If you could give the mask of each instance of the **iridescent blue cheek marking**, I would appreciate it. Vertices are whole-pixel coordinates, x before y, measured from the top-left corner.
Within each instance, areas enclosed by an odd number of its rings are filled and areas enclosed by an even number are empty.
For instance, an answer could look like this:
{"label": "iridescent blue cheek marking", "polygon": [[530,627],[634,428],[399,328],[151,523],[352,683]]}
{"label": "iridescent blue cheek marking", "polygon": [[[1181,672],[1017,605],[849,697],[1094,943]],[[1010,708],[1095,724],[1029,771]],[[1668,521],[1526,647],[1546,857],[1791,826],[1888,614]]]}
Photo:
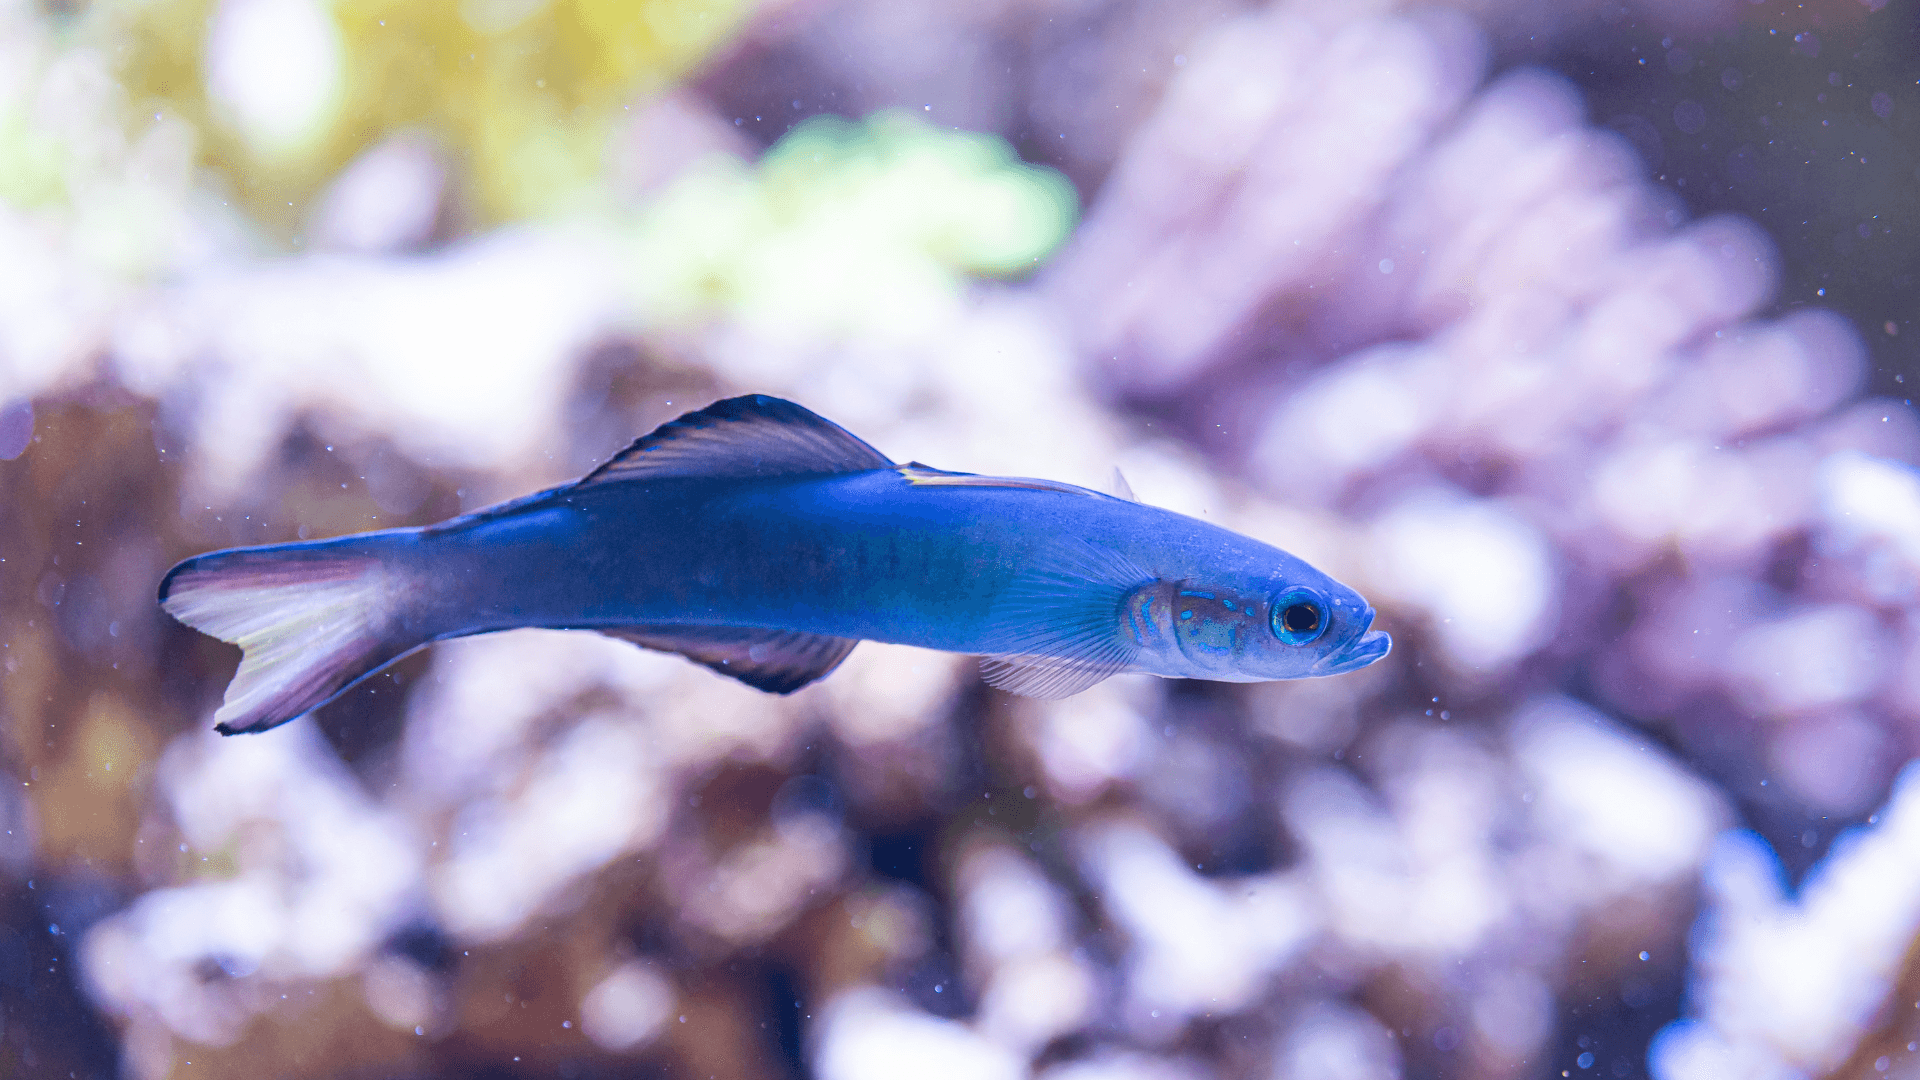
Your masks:
{"label": "iridescent blue cheek marking", "polygon": [[[1190,644],[1191,648],[1203,654],[1214,656],[1228,655],[1231,650],[1230,645],[1221,645],[1214,642],[1220,625],[1210,619],[1195,625],[1195,630]],[[1229,639],[1231,636],[1231,629],[1229,629]]]}
{"label": "iridescent blue cheek marking", "polygon": [[1189,620],[1193,618],[1193,611],[1189,609],[1181,612],[1179,617],[1183,620]]}

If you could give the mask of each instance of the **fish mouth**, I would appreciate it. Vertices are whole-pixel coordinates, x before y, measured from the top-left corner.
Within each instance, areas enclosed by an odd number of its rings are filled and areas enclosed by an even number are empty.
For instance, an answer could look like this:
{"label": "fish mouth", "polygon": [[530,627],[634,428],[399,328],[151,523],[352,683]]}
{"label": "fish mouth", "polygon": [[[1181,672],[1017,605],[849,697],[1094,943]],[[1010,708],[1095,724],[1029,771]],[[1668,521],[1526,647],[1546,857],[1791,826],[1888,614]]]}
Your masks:
{"label": "fish mouth", "polygon": [[1391,647],[1391,638],[1385,631],[1369,631],[1356,638],[1341,650],[1326,657],[1313,667],[1312,675],[1333,675],[1352,671],[1370,665],[1387,655]]}

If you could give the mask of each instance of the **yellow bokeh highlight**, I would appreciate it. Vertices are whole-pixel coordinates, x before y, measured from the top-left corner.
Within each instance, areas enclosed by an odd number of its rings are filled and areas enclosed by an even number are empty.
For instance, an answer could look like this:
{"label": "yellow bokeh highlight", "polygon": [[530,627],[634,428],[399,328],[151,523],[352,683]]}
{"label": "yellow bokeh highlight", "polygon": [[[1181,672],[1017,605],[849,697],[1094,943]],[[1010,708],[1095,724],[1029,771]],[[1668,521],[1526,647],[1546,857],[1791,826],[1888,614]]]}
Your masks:
{"label": "yellow bokeh highlight", "polygon": [[88,862],[103,871],[120,871],[131,865],[133,853],[125,839],[136,832],[152,762],[157,754],[154,729],[144,722],[133,703],[115,692],[95,692],[79,720],[79,730],[60,760],[39,769],[39,781],[26,786],[40,824],[40,848],[50,863]]}
{"label": "yellow bokeh highlight", "polygon": [[115,52],[134,115],[173,112],[202,132],[201,159],[261,221],[290,233],[296,230],[315,192],[355,156],[394,132],[420,132],[439,142],[453,167],[455,203],[472,226],[571,212],[599,200],[609,134],[632,99],[682,78],[735,30],[750,7],[749,0],[466,0],[424,3],[413,0],[341,0],[321,6],[340,39],[339,94],[330,114],[304,142],[290,148],[253,145],[208,94],[208,36],[218,14],[217,0],[160,0],[102,5],[95,30]]}

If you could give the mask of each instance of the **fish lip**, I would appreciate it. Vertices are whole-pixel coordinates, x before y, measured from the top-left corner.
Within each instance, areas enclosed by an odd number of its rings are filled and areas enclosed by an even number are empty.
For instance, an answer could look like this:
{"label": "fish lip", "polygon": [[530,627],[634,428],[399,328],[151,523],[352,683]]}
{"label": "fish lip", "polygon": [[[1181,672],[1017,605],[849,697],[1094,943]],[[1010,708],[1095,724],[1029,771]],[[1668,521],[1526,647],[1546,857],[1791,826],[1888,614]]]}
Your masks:
{"label": "fish lip", "polygon": [[1330,675],[1348,672],[1370,665],[1387,655],[1391,648],[1391,637],[1385,632],[1376,630],[1363,633],[1338,652],[1330,654],[1312,668],[1314,675]]}

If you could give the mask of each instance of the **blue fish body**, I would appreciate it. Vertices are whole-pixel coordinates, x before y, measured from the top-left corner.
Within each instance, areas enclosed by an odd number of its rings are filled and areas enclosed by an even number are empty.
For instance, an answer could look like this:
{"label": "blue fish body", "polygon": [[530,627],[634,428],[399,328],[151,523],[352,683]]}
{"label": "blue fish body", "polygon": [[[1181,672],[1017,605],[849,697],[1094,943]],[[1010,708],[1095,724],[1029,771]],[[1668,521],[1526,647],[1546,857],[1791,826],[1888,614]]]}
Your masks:
{"label": "blue fish body", "polygon": [[424,528],[212,553],[179,564],[162,584],[161,601],[177,618],[242,646],[246,654],[218,717],[222,731],[263,730],[315,708],[398,656],[429,641],[525,626],[596,630],[683,655],[763,689],[785,693],[825,675],[862,639],[984,655],[988,681],[1018,693],[1061,697],[1123,670],[1239,682],[1352,671],[1384,656],[1390,644],[1360,596],[1285,551],[1181,514],[1051,481],[975,476],[894,463],[832,424],[786,401],[753,396],[725,401],[669,423],[581,481]]}

